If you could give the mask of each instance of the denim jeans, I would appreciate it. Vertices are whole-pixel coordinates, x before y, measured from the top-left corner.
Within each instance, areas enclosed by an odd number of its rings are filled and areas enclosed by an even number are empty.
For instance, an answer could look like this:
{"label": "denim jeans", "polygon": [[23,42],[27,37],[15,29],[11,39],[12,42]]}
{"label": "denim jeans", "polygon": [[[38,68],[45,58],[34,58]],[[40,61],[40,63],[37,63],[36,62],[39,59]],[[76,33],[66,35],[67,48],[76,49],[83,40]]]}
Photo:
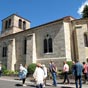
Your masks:
{"label": "denim jeans", "polygon": [[37,84],[36,87],[37,88],[43,88],[43,84],[39,83],[41,84]]}
{"label": "denim jeans", "polygon": [[53,84],[55,86],[57,86],[56,76],[56,72],[52,72]]}
{"label": "denim jeans", "polygon": [[[83,77],[79,76],[76,76],[75,79],[76,88],[81,88],[82,88],[82,79],[81,78]],[[79,81],[79,87],[78,86],[78,79]]]}

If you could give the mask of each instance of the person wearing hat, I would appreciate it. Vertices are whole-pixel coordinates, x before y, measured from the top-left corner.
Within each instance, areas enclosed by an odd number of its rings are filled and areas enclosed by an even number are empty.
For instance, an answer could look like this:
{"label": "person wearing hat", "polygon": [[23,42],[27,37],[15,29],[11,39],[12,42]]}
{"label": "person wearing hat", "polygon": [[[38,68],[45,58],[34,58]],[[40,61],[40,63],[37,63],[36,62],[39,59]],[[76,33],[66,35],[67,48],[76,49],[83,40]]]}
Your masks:
{"label": "person wearing hat", "polygon": [[36,82],[36,88],[43,88],[43,85],[44,81],[43,83],[44,77],[44,72],[42,68],[42,65],[39,63],[37,63],[36,66],[36,68],[33,74],[33,76]]}

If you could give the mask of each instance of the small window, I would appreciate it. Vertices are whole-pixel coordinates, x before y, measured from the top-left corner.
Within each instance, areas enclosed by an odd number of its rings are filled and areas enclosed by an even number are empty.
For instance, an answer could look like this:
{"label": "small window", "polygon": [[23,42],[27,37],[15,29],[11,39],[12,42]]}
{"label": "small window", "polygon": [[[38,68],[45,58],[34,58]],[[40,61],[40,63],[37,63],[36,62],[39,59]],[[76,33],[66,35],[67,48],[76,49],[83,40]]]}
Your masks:
{"label": "small window", "polygon": [[11,19],[9,19],[8,27],[11,27]]}
{"label": "small window", "polygon": [[23,21],[23,30],[27,29],[26,28],[26,23],[27,22]]}
{"label": "small window", "polygon": [[22,21],[23,20],[19,19],[19,25],[18,23],[20,29],[21,27],[22,29]]}
{"label": "small window", "polygon": [[2,56],[3,57],[7,57],[7,47],[3,47]]}
{"label": "small window", "polygon": [[49,38],[48,41],[49,46],[48,44],[49,47],[49,52],[53,52],[52,47],[52,38]]}
{"label": "small window", "polygon": [[8,27],[8,21],[6,21],[5,24],[5,29],[9,28]]}
{"label": "small window", "polygon": [[88,47],[88,41],[87,34],[84,34],[84,39],[85,47]]}
{"label": "small window", "polygon": [[24,42],[24,54],[26,54],[27,48],[27,41],[25,37]]}
{"label": "small window", "polygon": [[45,53],[49,52],[47,50],[47,39],[44,39],[44,53]]}

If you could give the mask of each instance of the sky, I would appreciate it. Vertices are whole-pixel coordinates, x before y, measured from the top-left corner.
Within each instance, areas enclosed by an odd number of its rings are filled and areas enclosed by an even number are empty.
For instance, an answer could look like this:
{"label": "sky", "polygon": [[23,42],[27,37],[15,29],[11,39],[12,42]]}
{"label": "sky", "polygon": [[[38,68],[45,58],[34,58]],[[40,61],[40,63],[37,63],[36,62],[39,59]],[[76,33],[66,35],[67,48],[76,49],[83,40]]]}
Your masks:
{"label": "sky", "polygon": [[0,0],[0,31],[2,28],[2,20],[10,15],[15,13],[16,14],[31,21],[31,28],[37,26],[38,26],[42,24],[46,23],[62,18],[66,16],[71,16],[77,19],[81,18],[82,12],[83,9],[86,4],[88,5],[88,0]]}

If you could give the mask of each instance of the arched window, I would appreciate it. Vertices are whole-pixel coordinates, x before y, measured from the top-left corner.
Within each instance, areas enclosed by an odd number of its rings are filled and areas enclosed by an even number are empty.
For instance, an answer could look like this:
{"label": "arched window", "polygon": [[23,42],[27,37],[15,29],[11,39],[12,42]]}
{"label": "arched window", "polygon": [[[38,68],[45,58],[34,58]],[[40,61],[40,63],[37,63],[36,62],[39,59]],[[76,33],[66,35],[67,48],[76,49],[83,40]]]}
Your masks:
{"label": "arched window", "polygon": [[53,38],[49,38],[49,35],[48,37],[44,39],[44,53],[52,53],[53,52],[52,39]]}
{"label": "arched window", "polygon": [[84,34],[84,39],[85,47],[88,47],[88,41],[87,34]]}
{"label": "arched window", "polygon": [[26,23],[27,22],[23,21],[23,30],[27,29],[26,28]]}
{"label": "arched window", "polygon": [[48,41],[49,52],[53,52],[52,45],[52,38],[49,38]]}
{"label": "arched window", "polygon": [[47,53],[48,52],[47,47],[48,47],[47,44],[47,39],[44,39],[44,53]]}
{"label": "arched window", "polygon": [[21,27],[22,29],[22,21],[23,20],[19,19],[19,25],[18,23],[20,29]]}

